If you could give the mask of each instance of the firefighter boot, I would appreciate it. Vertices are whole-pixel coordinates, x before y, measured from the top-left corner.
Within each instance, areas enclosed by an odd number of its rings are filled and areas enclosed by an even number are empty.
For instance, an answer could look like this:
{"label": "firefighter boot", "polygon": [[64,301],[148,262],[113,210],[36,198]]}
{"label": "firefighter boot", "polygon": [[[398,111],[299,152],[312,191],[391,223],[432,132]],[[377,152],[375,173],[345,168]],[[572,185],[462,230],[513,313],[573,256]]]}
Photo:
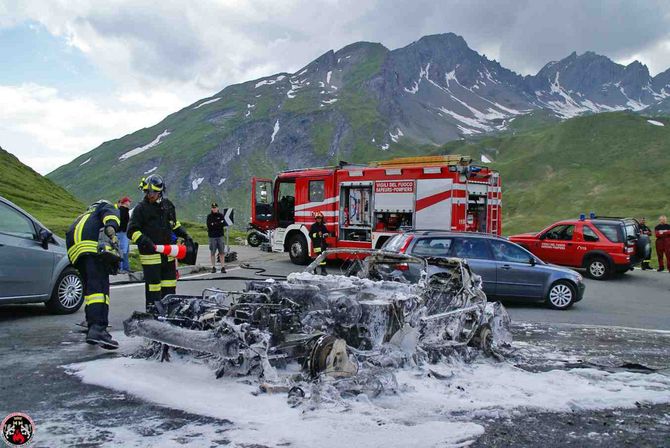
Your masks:
{"label": "firefighter boot", "polygon": [[113,350],[118,349],[119,345],[116,340],[112,339],[111,335],[107,332],[104,326],[97,324],[90,325],[87,333],[86,342],[92,345],[99,345],[102,349]]}
{"label": "firefighter boot", "polygon": [[321,266],[320,270],[320,274],[325,276],[328,275],[326,269],[326,267],[325,266]]}

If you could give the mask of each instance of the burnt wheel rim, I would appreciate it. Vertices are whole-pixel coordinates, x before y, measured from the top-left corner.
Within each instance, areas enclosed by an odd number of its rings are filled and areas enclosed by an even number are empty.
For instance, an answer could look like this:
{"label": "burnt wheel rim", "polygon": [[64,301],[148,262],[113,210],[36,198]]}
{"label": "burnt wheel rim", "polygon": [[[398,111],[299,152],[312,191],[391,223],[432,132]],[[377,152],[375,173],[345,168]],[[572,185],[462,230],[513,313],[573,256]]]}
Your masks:
{"label": "burnt wheel rim", "polygon": [[567,307],[571,302],[573,298],[573,291],[566,285],[561,284],[553,286],[551,290],[549,295],[549,299],[552,304],[557,307],[562,308]]}
{"label": "burnt wheel rim", "polygon": [[82,297],[83,287],[81,280],[76,274],[68,274],[60,281],[57,292],[59,303],[66,308],[73,308],[78,304]]}
{"label": "burnt wheel rim", "polygon": [[594,261],[590,263],[589,269],[590,273],[595,277],[600,277],[604,276],[606,269],[605,264],[601,261]]}

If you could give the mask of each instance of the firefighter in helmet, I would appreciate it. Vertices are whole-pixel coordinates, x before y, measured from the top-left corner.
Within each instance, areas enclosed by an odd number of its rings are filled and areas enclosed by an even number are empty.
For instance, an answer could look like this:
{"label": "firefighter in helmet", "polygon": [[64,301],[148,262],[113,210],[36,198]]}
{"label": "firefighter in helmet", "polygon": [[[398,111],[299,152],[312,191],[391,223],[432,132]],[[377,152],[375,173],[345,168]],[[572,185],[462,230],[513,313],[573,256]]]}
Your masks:
{"label": "firefighter in helmet", "polygon": [[[327,228],[324,222],[324,215],[320,212],[316,212],[314,216],[315,222],[311,225],[309,233],[313,248],[315,254],[320,255],[327,248],[326,237],[329,236]],[[320,270],[322,275],[327,275],[326,268],[326,260],[324,259],[320,264]]]}
{"label": "firefighter in helmet", "polygon": [[110,350],[117,349],[119,345],[107,331],[110,296],[109,274],[114,274],[118,269],[120,258],[119,246],[116,234],[120,224],[120,218],[119,211],[115,204],[105,200],[99,200],[89,206],[87,210],[77,218],[66,233],[66,243],[68,258],[81,274],[83,282],[87,331],[86,342]]}
{"label": "firefighter in helmet", "polygon": [[144,193],[144,198],[134,209],[128,225],[127,233],[132,242],[137,244],[143,269],[145,285],[145,304],[147,312],[156,312],[155,303],[167,295],[176,293],[176,265],[174,257],[156,253],[155,245],[167,245],[172,244],[172,235],[185,240],[187,245],[193,245],[193,241],[177,219],[175,208],[171,201],[164,197],[165,189],[164,181],[160,175],[154,174],[140,180],[140,188]]}

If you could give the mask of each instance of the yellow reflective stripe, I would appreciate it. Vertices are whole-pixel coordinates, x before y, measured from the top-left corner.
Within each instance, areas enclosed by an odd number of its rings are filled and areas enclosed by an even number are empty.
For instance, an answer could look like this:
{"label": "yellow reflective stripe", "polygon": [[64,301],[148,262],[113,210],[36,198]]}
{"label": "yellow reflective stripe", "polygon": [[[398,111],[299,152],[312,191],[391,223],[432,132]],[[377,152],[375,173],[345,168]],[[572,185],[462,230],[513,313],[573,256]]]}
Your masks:
{"label": "yellow reflective stripe", "polygon": [[141,264],[146,265],[152,265],[161,264],[161,258],[160,254],[144,255],[140,254],[140,260]]}
{"label": "yellow reflective stripe", "polygon": [[175,230],[181,226],[181,223],[178,221],[176,221],[173,227],[173,230]]}
{"label": "yellow reflective stripe", "polygon": [[158,284],[148,284],[148,290],[151,292],[160,292],[161,290],[161,285],[160,283]]}
{"label": "yellow reflective stripe", "polygon": [[172,262],[175,261],[175,257],[169,256],[168,255],[167,260],[168,262]]}
{"label": "yellow reflective stripe", "polygon": [[131,239],[133,243],[136,243],[138,239],[142,236],[142,232],[140,231],[135,231],[131,237]]}
{"label": "yellow reflective stripe", "polygon": [[97,249],[97,242],[87,240],[83,241],[74,245],[68,249],[68,255],[73,254],[76,252],[80,251],[83,249]]}
{"label": "yellow reflective stripe", "polygon": [[105,224],[110,220],[114,220],[116,223],[120,225],[120,218],[114,215],[108,215],[103,218],[103,223]]}
{"label": "yellow reflective stripe", "polygon": [[314,250],[315,253],[319,253],[323,250],[319,247],[315,247]]}
{"label": "yellow reflective stripe", "polygon": [[68,249],[67,253],[69,259],[73,262],[75,262],[81,254],[86,253],[97,253],[97,242],[90,241],[86,239],[85,241],[77,244]]}
{"label": "yellow reflective stripe", "polygon": [[109,303],[107,299],[105,294],[101,293],[94,293],[96,294],[91,294],[84,297],[86,305],[90,305],[96,303],[104,303],[102,304]]}
{"label": "yellow reflective stripe", "polygon": [[176,287],[177,283],[177,282],[176,278],[175,280],[162,280],[161,283],[161,287]]}
{"label": "yellow reflective stripe", "polygon": [[82,238],[83,229],[86,222],[90,217],[92,213],[86,213],[81,219],[77,225],[76,224],[74,235],[74,242],[75,244],[81,242]]}
{"label": "yellow reflective stripe", "polygon": [[105,295],[105,302],[108,306],[110,302],[110,297],[109,295]]}

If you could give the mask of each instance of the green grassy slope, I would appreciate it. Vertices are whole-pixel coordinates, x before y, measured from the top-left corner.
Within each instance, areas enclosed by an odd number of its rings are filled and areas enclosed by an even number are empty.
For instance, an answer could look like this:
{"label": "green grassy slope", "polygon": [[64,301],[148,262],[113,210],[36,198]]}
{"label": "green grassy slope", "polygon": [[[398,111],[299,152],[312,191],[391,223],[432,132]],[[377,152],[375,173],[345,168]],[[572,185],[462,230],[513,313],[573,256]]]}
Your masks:
{"label": "green grassy slope", "polygon": [[65,190],[50,180],[42,176],[18,160],[15,156],[0,148],[0,195],[11,201],[31,214],[57,235],[64,236],[66,230],[75,217],[82,212],[85,206]]}
{"label": "green grassy slope", "polygon": [[573,217],[593,211],[602,216],[646,216],[652,224],[660,214],[670,214],[670,118],[654,118],[664,123],[665,127],[655,126],[647,122],[647,118],[632,113],[618,112],[574,118],[563,122],[513,134],[481,139],[474,142],[453,142],[435,151],[470,155],[478,162],[483,153],[495,162],[488,165],[500,171],[503,185],[503,233],[508,234],[538,230],[558,219]]}

